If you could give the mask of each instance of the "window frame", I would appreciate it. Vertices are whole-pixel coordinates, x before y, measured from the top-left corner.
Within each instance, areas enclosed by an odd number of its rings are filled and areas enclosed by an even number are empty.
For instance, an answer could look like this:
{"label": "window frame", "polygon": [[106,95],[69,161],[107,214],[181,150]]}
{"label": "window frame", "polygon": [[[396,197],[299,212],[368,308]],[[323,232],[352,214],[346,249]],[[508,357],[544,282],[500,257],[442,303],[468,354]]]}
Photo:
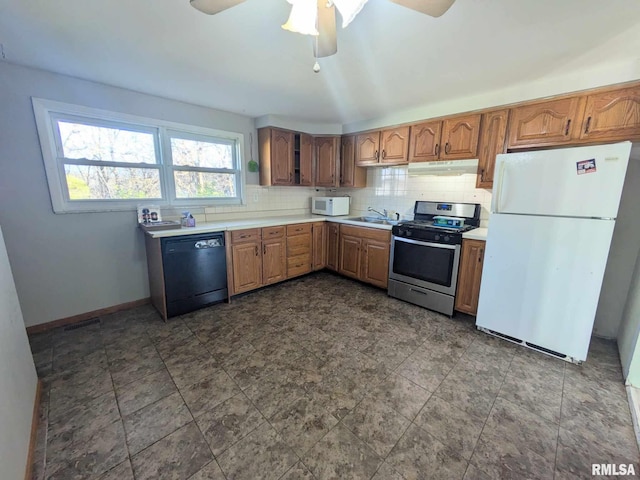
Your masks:
{"label": "window frame", "polygon": [[[32,97],[32,102],[53,209],[55,213],[74,213],[120,211],[136,211],[138,206],[142,204],[158,205],[165,208],[191,206],[214,206],[245,205],[245,172],[242,167],[244,155],[244,137],[242,133],[224,131],[203,127],[137,116],[105,110]],[[155,163],[137,163],[70,159],[64,157],[57,124],[58,120],[76,121],[83,124],[154,134]],[[156,169],[159,173],[161,198],[102,199],[70,200],[64,167],[65,164],[98,165],[132,168]],[[177,138],[207,141],[218,139],[231,144],[233,149],[234,170],[174,166],[172,162],[171,147],[172,134]],[[177,198],[173,173],[176,170],[234,173],[236,182],[236,197]]]}

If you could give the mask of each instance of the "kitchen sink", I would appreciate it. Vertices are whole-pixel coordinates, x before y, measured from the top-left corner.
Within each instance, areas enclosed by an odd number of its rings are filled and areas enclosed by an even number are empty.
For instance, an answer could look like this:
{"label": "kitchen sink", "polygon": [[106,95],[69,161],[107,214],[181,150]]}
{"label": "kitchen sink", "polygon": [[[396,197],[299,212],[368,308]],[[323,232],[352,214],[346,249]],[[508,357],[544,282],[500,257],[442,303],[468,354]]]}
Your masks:
{"label": "kitchen sink", "polygon": [[378,224],[387,225],[396,225],[399,223],[398,221],[385,219],[379,217],[367,216],[361,216],[359,217],[354,217],[346,218],[346,220],[361,222]]}

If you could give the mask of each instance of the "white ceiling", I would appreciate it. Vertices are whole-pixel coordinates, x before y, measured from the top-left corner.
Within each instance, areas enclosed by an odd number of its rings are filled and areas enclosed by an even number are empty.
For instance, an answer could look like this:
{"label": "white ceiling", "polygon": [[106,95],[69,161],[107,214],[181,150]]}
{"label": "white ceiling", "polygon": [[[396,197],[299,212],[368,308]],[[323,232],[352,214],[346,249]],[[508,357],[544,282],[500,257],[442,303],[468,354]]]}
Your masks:
{"label": "white ceiling", "polygon": [[314,75],[311,39],[279,28],[288,16],[289,4],[284,0],[251,0],[215,16],[207,16],[190,7],[188,0],[0,0],[0,36],[8,61],[166,97],[256,117],[269,114],[287,116],[314,122],[350,123],[383,116],[389,112],[512,86],[517,84],[594,65],[618,61],[640,61],[640,0],[458,0],[442,18],[431,18],[384,0],[371,0],[348,28],[338,32],[338,55],[319,60],[323,71]]}

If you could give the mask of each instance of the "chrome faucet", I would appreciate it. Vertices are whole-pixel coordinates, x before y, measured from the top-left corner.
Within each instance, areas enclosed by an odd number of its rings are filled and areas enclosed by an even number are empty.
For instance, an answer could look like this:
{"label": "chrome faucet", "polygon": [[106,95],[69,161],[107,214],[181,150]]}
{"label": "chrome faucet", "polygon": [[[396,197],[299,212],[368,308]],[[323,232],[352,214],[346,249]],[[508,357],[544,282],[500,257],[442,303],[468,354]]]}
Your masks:
{"label": "chrome faucet", "polygon": [[368,211],[372,211],[379,214],[380,215],[386,219],[388,219],[388,211],[385,209],[383,209],[383,213],[376,210],[371,207],[368,207]]}

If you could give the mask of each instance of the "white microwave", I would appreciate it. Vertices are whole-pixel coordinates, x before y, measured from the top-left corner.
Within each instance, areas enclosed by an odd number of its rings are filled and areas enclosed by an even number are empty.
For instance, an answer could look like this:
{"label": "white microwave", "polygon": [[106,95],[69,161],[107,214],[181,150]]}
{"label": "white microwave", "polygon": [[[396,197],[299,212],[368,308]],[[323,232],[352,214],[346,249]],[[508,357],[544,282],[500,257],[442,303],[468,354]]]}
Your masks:
{"label": "white microwave", "polygon": [[317,214],[331,216],[349,215],[349,211],[350,197],[311,197],[312,205],[312,213]]}

